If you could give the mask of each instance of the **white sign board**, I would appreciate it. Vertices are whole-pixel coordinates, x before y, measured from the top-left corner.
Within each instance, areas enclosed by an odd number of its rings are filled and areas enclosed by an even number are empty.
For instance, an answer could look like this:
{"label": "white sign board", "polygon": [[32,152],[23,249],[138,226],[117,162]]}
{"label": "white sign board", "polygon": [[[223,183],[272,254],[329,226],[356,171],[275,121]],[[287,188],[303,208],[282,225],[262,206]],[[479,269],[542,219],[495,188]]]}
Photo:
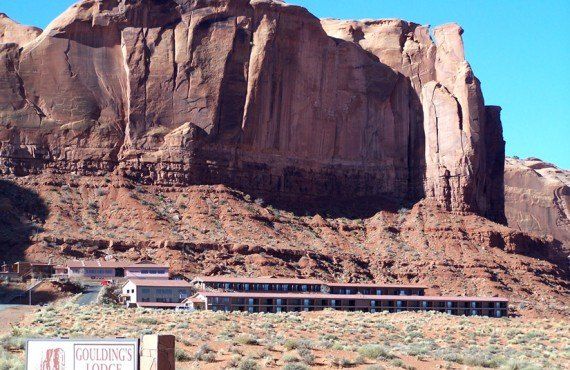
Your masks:
{"label": "white sign board", "polygon": [[138,340],[127,339],[76,340],[58,339],[32,339],[27,341],[26,358],[26,370],[138,370],[139,347]]}

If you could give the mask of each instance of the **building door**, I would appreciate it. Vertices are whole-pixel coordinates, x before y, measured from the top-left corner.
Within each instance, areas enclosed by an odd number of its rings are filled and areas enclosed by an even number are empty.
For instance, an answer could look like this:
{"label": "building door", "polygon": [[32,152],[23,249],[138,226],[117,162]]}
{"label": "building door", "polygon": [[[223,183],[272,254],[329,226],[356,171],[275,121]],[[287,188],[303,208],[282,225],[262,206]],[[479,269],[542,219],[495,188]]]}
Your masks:
{"label": "building door", "polygon": [[117,268],[115,271],[115,276],[118,277],[124,277],[125,275],[125,273],[124,268]]}

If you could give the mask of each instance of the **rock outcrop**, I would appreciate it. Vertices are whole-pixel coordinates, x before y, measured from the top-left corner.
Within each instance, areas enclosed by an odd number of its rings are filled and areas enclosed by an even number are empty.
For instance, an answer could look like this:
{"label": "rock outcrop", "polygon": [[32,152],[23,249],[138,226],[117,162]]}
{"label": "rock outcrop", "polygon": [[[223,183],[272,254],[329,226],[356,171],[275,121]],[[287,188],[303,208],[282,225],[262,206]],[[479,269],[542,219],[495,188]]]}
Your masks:
{"label": "rock outcrop", "polygon": [[564,244],[566,251],[570,252],[570,172],[535,158],[529,158],[524,160],[507,157],[505,169],[505,211],[509,227],[542,235],[549,234]]}
{"label": "rock outcrop", "polygon": [[66,11],[40,35],[20,48],[6,43],[0,47],[0,172],[21,175],[44,172],[101,175],[112,173],[143,183],[162,185],[223,184],[261,194],[277,194],[292,198],[341,198],[364,197],[416,201],[422,198],[444,210],[475,212],[503,223],[502,172],[504,149],[498,109],[485,107],[480,86],[464,56],[461,28],[454,24],[434,28],[435,42],[430,37],[428,27],[398,20],[362,21],[319,20],[303,8],[269,0],[161,0],[83,0]]}
{"label": "rock outcrop", "polygon": [[42,30],[38,28],[34,27],[26,26],[20,24],[12,20],[4,13],[0,13],[0,44],[7,43],[14,43],[20,45],[24,45],[28,43],[34,39],[41,34]]}

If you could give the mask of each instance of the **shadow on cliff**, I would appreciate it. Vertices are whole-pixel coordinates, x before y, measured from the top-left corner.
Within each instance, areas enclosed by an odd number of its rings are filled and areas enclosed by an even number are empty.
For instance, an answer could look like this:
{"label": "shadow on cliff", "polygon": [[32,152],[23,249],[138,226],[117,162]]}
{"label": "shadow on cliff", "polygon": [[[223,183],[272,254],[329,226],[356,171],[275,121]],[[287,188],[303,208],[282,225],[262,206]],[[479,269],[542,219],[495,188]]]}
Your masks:
{"label": "shadow on cliff", "polygon": [[366,196],[349,198],[329,197],[296,197],[284,195],[276,195],[270,196],[266,193],[254,194],[256,193],[244,189],[244,191],[257,199],[263,200],[264,205],[272,207],[276,209],[290,212],[297,216],[313,216],[318,215],[331,218],[364,219],[372,217],[380,211],[396,212],[402,208],[411,208],[416,201],[406,201],[388,197],[374,196]]}
{"label": "shadow on cliff", "polygon": [[0,261],[11,262],[19,261],[24,259],[24,251],[31,243],[32,236],[43,230],[42,225],[48,217],[49,211],[47,206],[43,199],[35,191],[24,188],[8,180],[0,180]]}

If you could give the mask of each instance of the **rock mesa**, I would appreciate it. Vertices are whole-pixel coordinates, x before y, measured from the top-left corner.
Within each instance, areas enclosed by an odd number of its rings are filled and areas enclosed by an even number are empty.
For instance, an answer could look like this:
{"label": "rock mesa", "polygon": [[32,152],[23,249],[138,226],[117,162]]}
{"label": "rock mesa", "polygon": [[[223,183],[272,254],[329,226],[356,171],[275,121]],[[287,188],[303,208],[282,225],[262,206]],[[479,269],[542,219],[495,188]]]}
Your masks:
{"label": "rock mesa", "polygon": [[485,107],[480,85],[464,55],[461,27],[452,23],[435,28],[431,39],[428,27],[400,20],[351,21],[319,20],[304,8],[270,0],[129,0],[83,0],[70,8],[38,35],[37,30],[18,25],[2,16],[0,32],[0,172],[21,175],[44,172],[104,175],[111,172],[142,183],[159,185],[224,184],[253,192],[295,197],[385,197],[402,201],[423,199],[446,210],[474,212],[504,223],[503,185],[504,145],[498,107]]}

